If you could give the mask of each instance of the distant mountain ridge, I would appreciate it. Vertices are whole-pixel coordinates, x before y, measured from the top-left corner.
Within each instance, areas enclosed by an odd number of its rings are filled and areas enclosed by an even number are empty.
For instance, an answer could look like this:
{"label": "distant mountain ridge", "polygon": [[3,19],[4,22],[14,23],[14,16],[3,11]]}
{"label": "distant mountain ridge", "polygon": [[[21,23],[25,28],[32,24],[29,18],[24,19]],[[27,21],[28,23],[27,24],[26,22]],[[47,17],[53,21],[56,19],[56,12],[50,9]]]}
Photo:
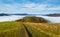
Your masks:
{"label": "distant mountain ridge", "polygon": [[5,16],[16,15],[29,15],[24,13],[22,14],[10,14],[0,13],[0,16]]}
{"label": "distant mountain ridge", "polygon": [[31,16],[40,15],[44,15],[42,14],[29,14],[25,13],[17,14],[12,14],[0,13],[0,16],[5,16],[16,15],[26,15]]}
{"label": "distant mountain ridge", "polygon": [[7,14],[1,13],[0,16],[10,16]]}
{"label": "distant mountain ridge", "polygon": [[57,13],[53,14],[47,14],[46,16],[56,17],[60,17],[60,14],[55,14]]}

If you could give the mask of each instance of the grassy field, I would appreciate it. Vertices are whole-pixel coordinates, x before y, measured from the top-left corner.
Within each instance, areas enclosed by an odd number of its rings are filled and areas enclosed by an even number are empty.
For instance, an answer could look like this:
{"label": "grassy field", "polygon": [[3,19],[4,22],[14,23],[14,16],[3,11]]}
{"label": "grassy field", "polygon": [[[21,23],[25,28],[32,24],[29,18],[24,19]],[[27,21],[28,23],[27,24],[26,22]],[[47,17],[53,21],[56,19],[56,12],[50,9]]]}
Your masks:
{"label": "grassy field", "polygon": [[16,22],[0,22],[0,37],[60,37],[60,31],[59,27],[60,29],[60,24],[58,23],[54,24],[50,23],[28,23]]}
{"label": "grassy field", "polygon": [[60,29],[60,24],[55,24],[43,23],[25,23],[26,26],[32,35],[34,37],[60,37],[60,30],[59,27]]}
{"label": "grassy field", "polygon": [[[22,26],[22,23],[19,22],[0,22],[0,37],[28,37],[28,35],[25,29],[24,29],[24,27]],[[25,35],[24,34],[25,34]],[[24,35],[24,36],[23,36]]]}

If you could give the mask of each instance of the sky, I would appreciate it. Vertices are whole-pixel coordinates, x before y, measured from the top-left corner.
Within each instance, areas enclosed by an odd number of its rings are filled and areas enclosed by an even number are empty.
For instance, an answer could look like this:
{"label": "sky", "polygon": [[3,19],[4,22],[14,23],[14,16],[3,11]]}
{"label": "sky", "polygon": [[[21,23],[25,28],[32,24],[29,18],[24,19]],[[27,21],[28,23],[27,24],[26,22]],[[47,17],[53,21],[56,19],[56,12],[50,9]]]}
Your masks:
{"label": "sky", "polygon": [[49,13],[47,14],[52,13],[60,13],[60,0],[0,0],[0,13],[30,13],[35,14],[33,13],[40,14],[44,14]]}

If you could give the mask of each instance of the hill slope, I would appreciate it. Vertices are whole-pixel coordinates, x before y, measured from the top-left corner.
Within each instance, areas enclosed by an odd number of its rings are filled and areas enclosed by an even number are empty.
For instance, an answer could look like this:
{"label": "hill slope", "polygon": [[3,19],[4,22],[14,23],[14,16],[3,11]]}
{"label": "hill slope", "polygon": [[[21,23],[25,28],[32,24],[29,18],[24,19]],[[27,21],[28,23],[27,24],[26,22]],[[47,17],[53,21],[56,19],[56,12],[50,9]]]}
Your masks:
{"label": "hill slope", "polygon": [[45,23],[49,22],[49,21],[41,17],[30,16],[26,16],[28,17],[24,17],[23,19],[15,20],[18,21],[25,22],[29,22],[40,23]]}

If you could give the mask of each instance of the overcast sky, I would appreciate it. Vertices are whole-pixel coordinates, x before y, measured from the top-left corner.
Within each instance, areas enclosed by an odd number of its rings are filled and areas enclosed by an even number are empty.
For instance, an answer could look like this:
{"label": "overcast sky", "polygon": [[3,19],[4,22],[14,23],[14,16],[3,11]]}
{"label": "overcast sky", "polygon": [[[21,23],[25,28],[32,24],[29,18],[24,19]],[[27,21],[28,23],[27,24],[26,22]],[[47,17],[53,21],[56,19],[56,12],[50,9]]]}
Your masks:
{"label": "overcast sky", "polygon": [[0,13],[41,13],[39,14],[44,13],[60,13],[60,0],[0,0]]}

